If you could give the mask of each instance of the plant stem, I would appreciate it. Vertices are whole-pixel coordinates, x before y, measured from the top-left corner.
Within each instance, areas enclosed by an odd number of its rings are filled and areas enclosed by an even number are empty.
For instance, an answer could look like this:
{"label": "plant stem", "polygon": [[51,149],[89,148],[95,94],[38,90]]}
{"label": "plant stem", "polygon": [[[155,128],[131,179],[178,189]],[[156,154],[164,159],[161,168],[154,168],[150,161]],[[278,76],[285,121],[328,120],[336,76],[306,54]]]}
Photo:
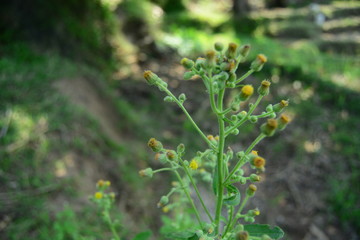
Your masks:
{"label": "plant stem", "polygon": [[193,178],[190,173],[188,169],[185,165],[183,160],[180,157],[179,159],[182,165],[184,170],[188,177],[199,199],[201,204],[209,218],[212,223],[213,221],[213,219],[202,198],[200,193]]}
{"label": "plant stem", "polygon": [[246,157],[250,152],[262,139],[266,137],[266,135],[262,133],[251,143],[251,144],[247,149],[244,154],[244,155],[237,163],[233,169],[230,173],[225,180],[223,184],[226,185],[234,174],[242,165],[246,163]]}
{"label": "plant stem", "polygon": [[249,76],[255,71],[251,69],[241,77],[235,81],[235,84],[238,84],[239,83]]}
{"label": "plant stem", "polygon": [[182,188],[184,191],[190,203],[191,204],[194,211],[197,219],[201,228],[203,228],[203,227],[199,213],[190,195],[190,194],[184,185],[183,181],[181,177],[178,172],[178,171],[175,170],[174,172],[178,179]]}
{"label": "plant stem", "polygon": [[233,217],[234,206],[231,206],[230,209],[229,218],[227,226],[224,232],[223,236],[225,236],[230,229],[230,225],[231,225]]}
{"label": "plant stem", "polygon": [[[223,180],[223,156],[225,141],[225,124],[223,119],[223,115],[219,114],[217,114],[218,118],[219,130],[219,138],[218,151],[217,162],[218,180],[217,178],[218,184],[217,198],[216,205],[216,214],[215,218],[216,234],[218,234],[220,230],[220,221],[221,213],[223,202],[223,193],[224,189]],[[218,108],[220,112],[222,112],[223,104],[223,99],[225,91],[224,89],[219,92],[218,101]]]}
{"label": "plant stem", "polygon": [[168,95],[172,97],[173,99],[183,111],[194,127],[205,141],[211,148],[215,150],[216,148],[205,135],[202,131],[197,125],[188,112],[181,102],[173,95],[171,91],[170,91],[165,87],[164,87],[161,85],[159,85],[160,88],[165,91]]}
{"label": "plant stem", "polygon": [[173,171],[173,169],[171,168],[160,168],[162,169],[153,170],[153,173],[156,173],[164,171]]}
{"label": "plant stem", "polygon": [[248,120],[249,116],[251,115],[258,105],[263,97],[262,95],[259,95],[256,101],[250,108],[248,112],[244,118],[238,123],[226,131],[226,136],[228,136],[231,132],[239,127],[247,120]]}
{"label": "plant stem", "polygon": [[104,210],[106,211],[104,213],[109,226],[115,240],[120,240],[120,238],[114,227],[113,223],[111,219],[110,214],[108,210]]}
{"label": "plant stem", "polygon": [[250,196],[246,195],[241,205],[238,210],[233,217],[232,222],[228,223],[230,224],[229,229],[232,229],[233,228],[235,224],[238,219],[237,215],[241,213],[245,206],[249,198],[249,197]]}

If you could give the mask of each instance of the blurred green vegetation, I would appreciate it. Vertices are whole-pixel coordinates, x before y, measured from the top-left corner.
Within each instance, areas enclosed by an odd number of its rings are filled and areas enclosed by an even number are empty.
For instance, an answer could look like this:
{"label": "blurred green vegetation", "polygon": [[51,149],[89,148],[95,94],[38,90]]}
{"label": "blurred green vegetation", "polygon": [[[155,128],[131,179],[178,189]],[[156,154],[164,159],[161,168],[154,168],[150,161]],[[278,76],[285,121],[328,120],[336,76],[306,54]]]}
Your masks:
{"label": "blurred green vegetation", "polygon": [[[323,7],[324,14],[333,20],[321,28],[311,24],[307,10],[287,8],[277,16],[266,12],[262,15],[254,13],[237,19],[232,19],[229,1],[224,5],[211,1],[202,0],[195,3],[189,1],[155,0],[151,1],[129,0],[118,1],[118,8],[112,8],[111,1],[45,1],[37,0],[36,2],[8,1],[0,10],[1,55],[0,64],[0,145],[0,180],[4,183],[1,187],[0,213],[7,217],[1,220],[6,226],[0,237],[7,239],[97,239],[109,236],[105,226],[98,219],[96,211],[90,207],[60,207],[55,210],[51,204],[57,196],[62,194],[79,205],[76,199],[84,197],[75,183],[77,177],[63,178],[56,175],[65,163],[61,160],[67,152],[77,152],[84,158],[95,159],[95,166],[103,166],[101,161],[114,161],[115,167],[109,175],[116,179],[136,188],[140,187],[136,169],[145,162],[128,161],[124,159],[147,159],[147,153],[141,142],[155,134],[169,119],[176,131],[185,142],[198,145],[193,139],[194,131],[176,115],[160,120],[149,116],[159,116],[173,109],[162,105],[162,97],[150,91],[143,97],[118,96],[112,93],[118,88],[128,87],[141,96],[143,90],[134,88],[139,85],[137,81],[126,83],[112,81],[109,74],[122,68],[133,81],[141,77],[130,73],[130,63],[142,52],[149,53],[150,57],[160,53],[167,55],[170,48],[182,56],[194,56],[211,48],[214,41],[245,43],[251,43],[253,50],[250,59],[260,51],[269,57],[269,63],[260,76],[278,78],[287,83],[301,82],[305,89],[312,89],[311,97],[303,99],[291,107],[300,119],[300,127],[330,129],[328,133],[331,143],[330,157],[338,160],[327,178],[327,198],[333,211],[344,225],[350,224],[360,230],[360,189],[358,184],[360,177],[360,139],[359,135],[360,109],[360,62],[356,42],[336,42],[337,46],[320,38],[321,32],[340,32],[358,27],[358,19],[350,16],[359,12],[360,6],[355,0]],[[80,76],[96,79],[99,83],[98,90],[109,98],[122,120],[117,126],[132,138],[141,139],[116,143],[102,132],[97,121],[84,110],[76,107],[54,89],[54,80]],[[340,54],[332,50],[347,48],[353,49],[353,55]],[[169,219],[165,217],[163,232],[171,231]],[[306,153],[302,150],[296,149],[296,158],[301,159]],[[178,144],[177,140],[169,136],[168,144]],[[153,220],[146,216],[141,224],[148,224]],[[308,122],[316,124],[324,120],[321,125],[308,126]],[[287,38],[280,41],[268,36]],[[348,15],[350,20],[338,20]],[[136,133],[127,129],[137,128]],[[114,177],[120,173],[122,177]],[[180,58],[173,53],[174,58]]]}

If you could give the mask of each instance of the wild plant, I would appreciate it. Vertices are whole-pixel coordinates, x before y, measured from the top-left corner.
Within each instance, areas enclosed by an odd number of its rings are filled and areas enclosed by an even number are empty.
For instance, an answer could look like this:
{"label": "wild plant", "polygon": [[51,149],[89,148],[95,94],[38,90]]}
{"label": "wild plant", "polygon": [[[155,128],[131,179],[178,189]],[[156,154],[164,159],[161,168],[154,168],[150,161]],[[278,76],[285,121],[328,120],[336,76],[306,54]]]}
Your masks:
{"label": "wild plant", "polygon": [[[168,234],[167,238],[174,239],[199,239],[203,240],[218,239],[258,240],[279,239],[285,234],[279,227],[271,227],[265,224],[253,224],[256,217],[261,213],[259,209],[244,210],[247,205],[257,191],[256,183],[260,181],[260,173],[264,172],[266,160],[253,149],[262,140],[285,128],[290,121],[289,117],[284,114],[278,116],[288,105],[288,100],[283,100],[276,104],[269,104],[261,114],[254,114],[255,110],[265,96],[269,94],[271,82],[264,79],[257,88],[257,97],[255,101],[249,103],[249,99],[255,92],[252,84],[243,84],[244,80],[253,73],[261,70],[268,59],[260,53],[251,64],[249,71],[240,77],[236,76],[238,65],[245,62],[250,50],[250,45],[239,46],[234,43],[230,43],[225,51],[223,44],[216,42],[214,50],[206,51],[205,58],[199,57],[194,61],[187,58],[182,59],[181,63],[187,70],[182,78],[186,80],[198,77],[202,80],[209,98],[211,109],[217,120],[218,127],[216,136],[205,134],[194,120],[185,107],[186,95],[182,92],[177,98],[170,90],[167,83],[154,73],[150,71],[144,71],[144,77],[148,84],[156,87],[166,94],[164,101],[177,104],[184,113],[201,138],[206,144],[207,148],[197,152],[196,156],[185,156],[185,144],[179,144],[176,149],[166,149],[158,139],[151,138],[147,144],[155,153],[155,157],[164,167],[159,169],[145,168],[138,173],[142,176],[151,177],[155,174],[166,171],[173,173],[176,179],[168,193],[160,198],[158,205],[165,212],[187,205],[191,207],[196,220],[191,228],[178,232]],[[255,124],[263,119],[267,119],[260,127],[260,133],[246,149],[234,152],[230,147],[226,148],[226,140],[231,135],[239,135],[242,125],[248,122]],[[213,190],[215,206],[213,211],[206,205],[198,186],[201,182],[205,182]],[[235,95],[227,106],[225,102],[226,90],[237,91]],[[254,171],[246,175],[244,167],[247,163]],[[240,192],[239,185],[247,186],[244,193]],[[194,197],[198,198],[199,204],[195,204]],[[206,216],[205,220],[201,216]]]}

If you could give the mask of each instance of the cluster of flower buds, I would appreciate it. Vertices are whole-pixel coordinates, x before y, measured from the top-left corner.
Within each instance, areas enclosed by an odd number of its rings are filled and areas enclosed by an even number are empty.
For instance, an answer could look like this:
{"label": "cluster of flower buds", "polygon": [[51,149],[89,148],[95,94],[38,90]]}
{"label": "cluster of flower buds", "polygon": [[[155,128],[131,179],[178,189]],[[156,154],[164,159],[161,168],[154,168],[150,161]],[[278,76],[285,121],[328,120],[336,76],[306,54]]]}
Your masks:
{"label": "cluster of flower buds", "polygon": [[107,192],[111,184],[111,182],[109,181],[99,180],[96,185],[97,190],[91,198],[91,200],[97,204],[100,208],[106,209],[110,209],[115,200],[115,193],[113,192]]}

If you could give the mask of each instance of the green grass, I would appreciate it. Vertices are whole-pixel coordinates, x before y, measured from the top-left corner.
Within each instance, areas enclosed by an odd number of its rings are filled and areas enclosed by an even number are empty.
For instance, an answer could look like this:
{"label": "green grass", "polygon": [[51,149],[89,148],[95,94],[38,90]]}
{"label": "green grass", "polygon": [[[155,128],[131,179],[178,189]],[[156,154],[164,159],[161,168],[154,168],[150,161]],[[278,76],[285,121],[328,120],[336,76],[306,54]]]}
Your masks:
{"label": "green grass", "polygon": [[[95,163],[108,158],[108,152],[112,152],[113,157],[122,155],[124,149],[113,143],[102,134],[96,121],[82,110],[72,105],[58,93],[54,89],[52,84],[56,79],[77,77],[81,74],[94,77],[96,73],[83,66],[64,59],[54,54],[38,54],[25,44],[14,44],[2,49],[4,54],[0,61],[0,125],[3,135],[0,139],[0,159],[1,203],[0,212],[8,221],[4,231],[0,234],[2,238],[11,240],[20,239],[99,239],[106,235],[106,227],[102,226],[96,211],[85,207],[80,210],[74,211],[73,206],[67,207],[61,206],[67,201],[75,203],[78,197],[84,198],[76,185],[76,176],[62,177],[59,171],[66,169],[64,158],[68,152],[76,152],[81,157],[92,159],[97,156]],[[53,202],[60,194],[65,201],[59,203]],[[93,185],[95,190],[95,182],[88,182]],[[96,226],[101,226],[101,230]]]}

